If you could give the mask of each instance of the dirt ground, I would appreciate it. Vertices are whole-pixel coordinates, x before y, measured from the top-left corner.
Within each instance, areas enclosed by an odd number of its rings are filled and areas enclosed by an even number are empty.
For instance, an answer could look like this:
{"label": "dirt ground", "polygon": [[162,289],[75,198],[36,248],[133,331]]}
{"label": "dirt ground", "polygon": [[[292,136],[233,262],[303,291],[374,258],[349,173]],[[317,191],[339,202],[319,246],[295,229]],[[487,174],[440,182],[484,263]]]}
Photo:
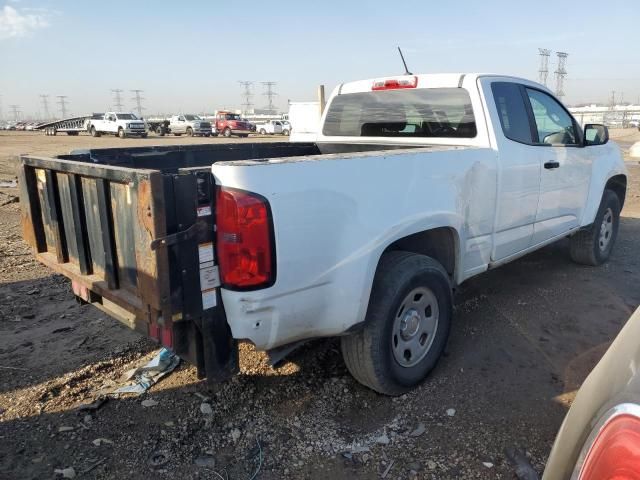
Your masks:
{"label": "dirt ground", "polygon": [[[92,401],[101,386],[118,384],[124,371],[143,363],[157,351],[157,347],[91,306],[76,304],[68,281],[35,262],[20,235],[18,203],[11,202],[18,189],[0,189],[0,479],[56,479],[55,469],[73,468],[78,478],[175,478],[248,479],[270,479],[381,478],[386,471],[386,479],[513,479],[515,472],[504,456],[504,448],[515,446],[525,451],[536,469],[541,473],[556,433],[578,387],[640,302],[640,164],[629,161],[630,183],[616,247],[609,263],[596,269],[571,263],[566,240],[466,282],[457,290],[454,323],[447,353],[426,382],[414,391],[396,399],[380,396],[354,382],[346,370],[336,340],[316,340],[294,353],[280,369],[269,368],[264,355],[243,344],[241,348],[241,375],[211,391],[205,382],[197,380],[194,367],[184,364],[141,397],[112,399],[95,411],[78,411],[77,406]],[[0,180],[10,180],[15,174],[13,155],[20,153],[56,154],[77,148],[147,144],[191,143],[193,139],[152,137],[145,140],[56,136],[4,131],[0,135]],[[637,132],[613,132],[625,150],[638,138]],[[145,407],[141,402],[151,399],[158,403]],[[222,139],[199,139],[203,142],[218,142]]]}

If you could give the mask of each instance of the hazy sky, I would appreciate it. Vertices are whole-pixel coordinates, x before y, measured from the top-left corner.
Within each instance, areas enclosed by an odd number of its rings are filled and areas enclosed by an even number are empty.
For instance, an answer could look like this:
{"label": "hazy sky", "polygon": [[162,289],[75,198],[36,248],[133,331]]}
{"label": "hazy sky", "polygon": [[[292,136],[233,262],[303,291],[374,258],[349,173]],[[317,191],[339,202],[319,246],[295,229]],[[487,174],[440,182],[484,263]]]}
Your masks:
{"label": "hazy sky", "polygon": [[[368,1],[218,1],[163,2],[133,1],[0,0],[0,92],[4,117],[8,118],[10,104],[18,104],[27,115],[42,110],[38,94],[51,94],[50,109],[55,109],[54,95],[68,95],[69,107],[76,114],[107,109],[113,105],[111,88],[123,89],[126,108],[132,108],[130,89],[143,89],[147,113],[180,111],[211,111],[224,107],[239,107],[242,101],[239,80],[255,80],[255,107],[265,106],[261,81],[276,81],[277,105],[285,110],[288,100],[314,100],[317,84],[325,84],[329,91],[340,82],[403,72],[395,45],[402,45],[411,70],[418,73],[475,71],[504,73],[538,79],[538,46],[569,53],[566,84],[567,102],[608,102],[612,90],[624,93],[624,99],[637,102],[640,95],[640,10],[637,0],[575,0],[526,2],[501,0],[434,2],[426,0]],[[551,57],[550,71],[556,70],[555,54]]]}

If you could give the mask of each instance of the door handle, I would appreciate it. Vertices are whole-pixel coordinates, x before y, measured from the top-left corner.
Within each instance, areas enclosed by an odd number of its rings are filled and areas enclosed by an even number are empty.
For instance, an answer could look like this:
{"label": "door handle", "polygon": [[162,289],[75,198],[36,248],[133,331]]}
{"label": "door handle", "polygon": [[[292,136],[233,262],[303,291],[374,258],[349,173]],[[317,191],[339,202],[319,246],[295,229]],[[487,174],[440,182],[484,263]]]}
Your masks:
{"label": "door handle", "polygon": [[547,169],[554,169],[559,168],[560,165],[559,162],[555,161],[549,161],[545,163],[544,164],[544,168]]}

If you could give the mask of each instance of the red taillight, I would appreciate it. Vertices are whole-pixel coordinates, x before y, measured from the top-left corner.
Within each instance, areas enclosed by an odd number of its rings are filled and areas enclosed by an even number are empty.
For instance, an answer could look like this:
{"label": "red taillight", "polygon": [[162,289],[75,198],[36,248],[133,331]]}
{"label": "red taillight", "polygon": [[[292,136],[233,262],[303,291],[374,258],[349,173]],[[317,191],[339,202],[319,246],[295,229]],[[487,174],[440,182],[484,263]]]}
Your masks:
{"label": "red taillight", "polygon": [[404,89],[409,88],[417,88],[418,78],[417,76],[412,76],[410,77],[404,77],[393,79],[375,80],[372,86],[372,90],[376,91],[379,90]]}
{"label": "red taillight", "polygon": [[275,259],[270,211],[267,200],[256,194],[231,188],[218,187],[216,208],[217,244],[221,281],[226,288],[235,289],[252,289],[269,286],[275,281]]}
{"label": "red taillight", "polygon": [[610,420],[600,432],[589,450],[579,474],[578,480],[640,480],[640,418],[627,414],[622,414]]}

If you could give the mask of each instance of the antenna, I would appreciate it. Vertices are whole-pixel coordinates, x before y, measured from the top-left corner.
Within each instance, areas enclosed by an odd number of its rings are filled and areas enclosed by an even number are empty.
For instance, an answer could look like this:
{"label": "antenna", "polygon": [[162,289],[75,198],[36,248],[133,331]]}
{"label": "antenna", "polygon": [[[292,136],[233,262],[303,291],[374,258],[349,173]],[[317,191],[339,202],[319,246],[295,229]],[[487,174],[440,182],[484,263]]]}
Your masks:
{"label": "antenna", "polygon": [[540,63],[539,74],[539,83],[543,84],[543,85],[547,86],[548,72],[548,67],[549,57],[551,53],[551,50],[542,48],[539,48]]}
{"label": "antenna", "polygon": [[252,91],[253,81],[237,81],[244,89],[242,95],[244,102],[242,106],[244,109],[244,114],[245,116],[252,112],[254,104],[253,105],[252,99],[253,95]]}
{"label": "antenna", "polygon": [[69,98],[65,95],[57,95],[58,101],[57,103],[59,104],[61,113],[61,119],[65,119],[67,115],[67,110],[66,99]]}
{"label": "antenna", "polygon": [[21,112],[20,107],[20,105],[12,104],[14,105],[9,105],[9,106],[12,111],[14,119],[16,122],[19,121]]}
{"label": "antenna", "polygon": [[116,111],[121,112],[123,111],[123,106],[122,102],[121,95],[123,91],[122,89],[112,89],[111,91],[114,96],[114,106],[116,110]]}
{"label": "antenna", "polygon": [[405,75],[412,75],[412,74],[408,69],[406,62],[400,47],[398,46],[397,48],[404,66],[405,71]]}
{"label": "antenna", "polygon": [[275,114],[276,110],[275,105],[274,107],[273,101],[274,97],[278,95],[277,93],[273,91],[273,87],[278,83],[276,82],[269,81],[267,82],[261,82],[266,90],[263,94],[268,100],[268,104],[267,109],[270,114]]}
{"label": "antenna", "polygon": [[565,95],[564,88],[564,81],[567,74],[566,67],[566,60],[569,54],[565,52],[556,52],[558,60],[558,65],[556,71],[554,72],[556,75],[556,95],[561,101]]}
{"label": "antenna", "polygon": [[43,94],[39,95],[42,101],[43,107],[44,119],[46,120],[50,119],[49,106],[48,101],[49,97],[50,96],[46,94]]}
{"label": "antenna", "polygon": [[135,101],[136,105],[136,110],[138,113],[138,117],[142,119],[142,112],[145,108],[142,105],[142,101],[145,98],[141,97],[141,93],[144,91],[139,89],[135,89],[130,91],[134,94],[134,96],[131,100]]}

